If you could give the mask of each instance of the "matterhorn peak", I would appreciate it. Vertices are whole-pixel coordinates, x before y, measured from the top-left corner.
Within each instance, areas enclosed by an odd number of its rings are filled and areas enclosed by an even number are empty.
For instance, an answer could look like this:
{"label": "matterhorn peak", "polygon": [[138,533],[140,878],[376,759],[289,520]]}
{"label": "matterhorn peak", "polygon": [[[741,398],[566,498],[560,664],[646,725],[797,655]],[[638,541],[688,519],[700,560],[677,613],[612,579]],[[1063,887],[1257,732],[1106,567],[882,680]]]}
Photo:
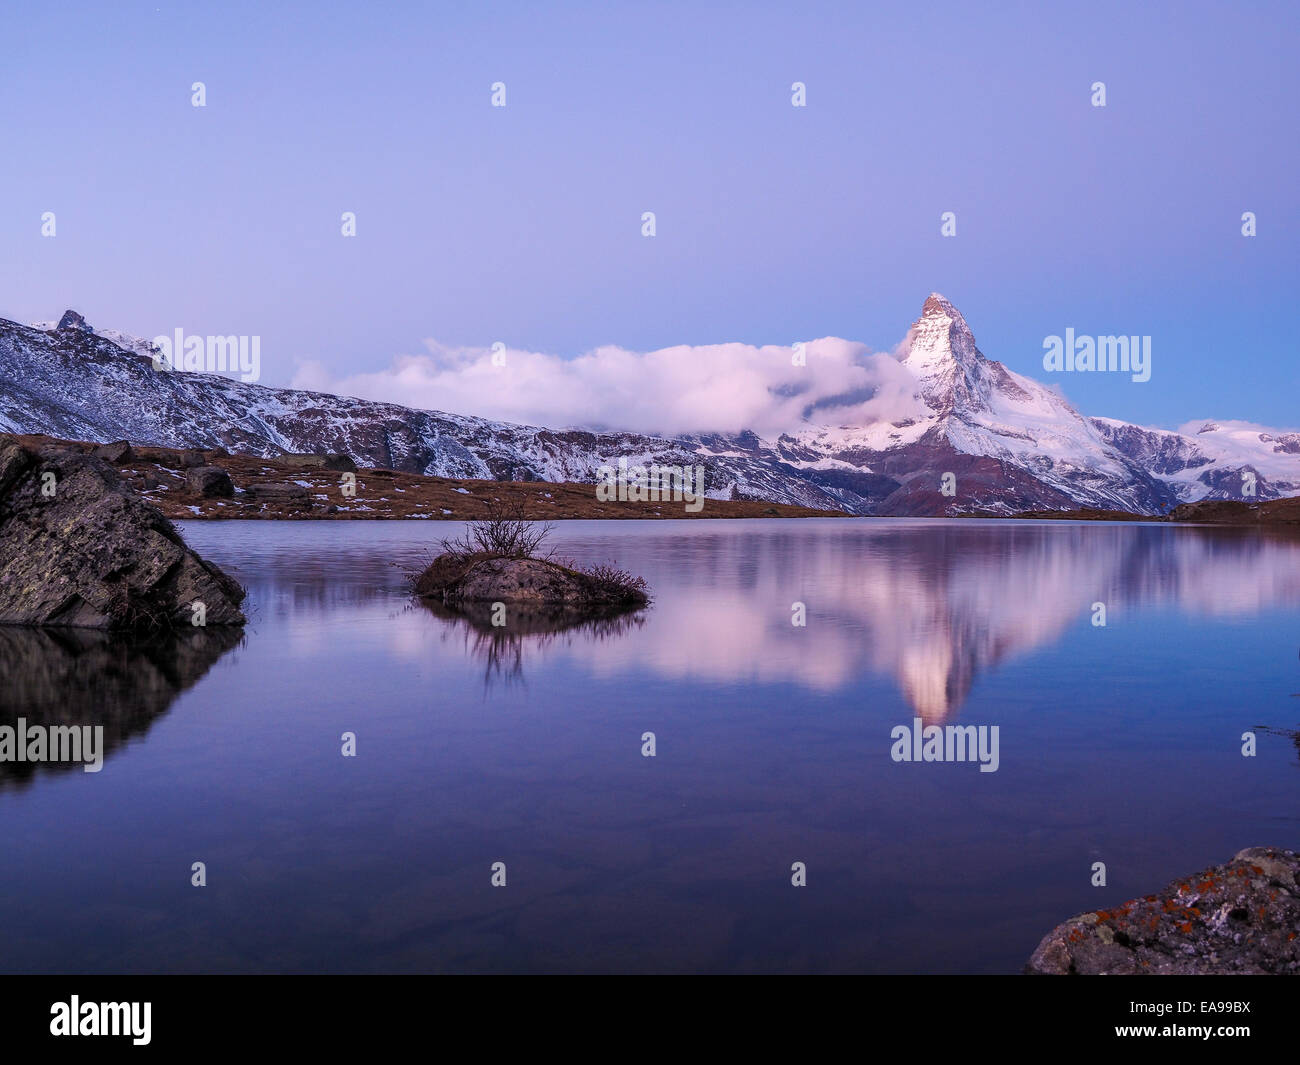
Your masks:
{"label": "matterhorn peak", "polygon": [[924,302],[921,316],[912,325],[903,343],[901,352],[904,362],[920,376],[924,377],[950,369],[955,364],[965,371],[970,371],[983,357],[977,350],[973,335],[962,314],[940,293],[931,293]]}
{"label": "matterhorn peak", "polygon": [[924,302],[921,315],[912,325],[900,349],[901,362],[918,378],[920,394],[935,411],[948,411],[957,406],[968,408],[982,406],[985,390],[980,365],[986,361],[977,348],[974,337],[962,314],[941,294],[933,291]]}

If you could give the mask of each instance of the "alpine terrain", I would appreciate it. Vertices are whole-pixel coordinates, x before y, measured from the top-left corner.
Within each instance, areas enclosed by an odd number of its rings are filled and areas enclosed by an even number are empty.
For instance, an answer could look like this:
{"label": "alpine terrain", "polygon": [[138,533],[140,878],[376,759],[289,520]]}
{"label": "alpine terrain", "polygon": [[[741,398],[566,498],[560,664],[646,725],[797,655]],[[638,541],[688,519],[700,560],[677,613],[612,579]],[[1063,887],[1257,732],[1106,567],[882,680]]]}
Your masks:
{"label": "alpine terrain", "polygon": [[[104,442],[118,440],[169,447],[214,448],[259,455],[338,452],[360,464],[446,477],[593,483],[602,464],[704,466],[710,498],[761,500],[862,514],[929,515],[1094,508],[1158,514],[1177,504],[1206,498],[1239,499],[1253,476],[1256,499],[1300,494],[1300,432],[1274,431],[1240,422],[1207,422],[1192,435],[1081,415],[1061,394],[984,356],[962,314],[939,294],[931,294],[896,355],[915,381],[916,416],[851,426],[804,424],[769,440],[750,433],[670,437],[525,426],[316,392],[266,387],[219,374],[155,369],[152,343],[111,330],[96,331],[72,310],[55,323],[26,326],[0,318],[0,431]],[[941,492],[943,474],[954,474],[955,495]]]}

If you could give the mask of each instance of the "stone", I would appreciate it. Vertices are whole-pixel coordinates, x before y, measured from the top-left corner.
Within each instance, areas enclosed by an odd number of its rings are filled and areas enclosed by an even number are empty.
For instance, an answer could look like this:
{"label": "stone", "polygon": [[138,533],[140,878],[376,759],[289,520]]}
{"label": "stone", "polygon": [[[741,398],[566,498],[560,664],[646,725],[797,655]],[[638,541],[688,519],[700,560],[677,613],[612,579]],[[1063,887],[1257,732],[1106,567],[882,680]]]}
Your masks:
{"label": "stone", "polygon": [[450,553],[439,556],[415,581],[416,595],[438,599],[450,606],[497,602],[568,607],[592,607],[613,606],[634,609],[647,605],[648,599],[641,584],[620,583],[566,567],[545,559],[521,557],[459,555]]}
{"label": "stone", "polygon": [[1115,908],[1082,914],[1058,926],[1046,935],[1031,956],[1025,972],[1036,975],[1103,974],[1300,974],[1300,854],[1279,848],[1255,847],[1242,850],[1229,862],[1174,882],[1157,894],[1131,900]]}
{"label": "stone", "polygon": [[309,489],[305,486],[292,483],[272,482],[253,482],[244,489],[247,499],[253,502],[303,502],[309,500]]}
{"label": "stone", "polygon": [[231,498],[234,494],[234,486],[229,474],[225,469],[215,466],[203,466],[189,469],[186,474],[186,490],[205,498]]}
{"label": "stone", "polygon": [[82,315],[69,309],[64,312],[56,327],[57,331],[75,331],[87,333],[93,333],[93,328],[87,323]]}
{"label": "stone", "polygon": [[278,456],[278,461],[285,465],[296,468],[317,468],[335,471],[357,472],[357,466],[353,459],[345,454],[329,453],[322,454],[287,454]]}
{"label": "stone", "polygon": [[123,440],[101,445],[93,450],[94,456],[112,464],[120,464],[130,461],[134,456],[132,448],[128,441]]}
{"label": "stone", "polygon": [[246,593],[233,579],[186,547],[175,527],[151,504],[129,489],[113,467],[92,455],[56,448],[32,449],[11,438],[0,437],[0,624],[70,627],[143,632],[182,629],[193,624],[195,603],[202,603],[206,625],[242,625],[246,620],[239,606]]}

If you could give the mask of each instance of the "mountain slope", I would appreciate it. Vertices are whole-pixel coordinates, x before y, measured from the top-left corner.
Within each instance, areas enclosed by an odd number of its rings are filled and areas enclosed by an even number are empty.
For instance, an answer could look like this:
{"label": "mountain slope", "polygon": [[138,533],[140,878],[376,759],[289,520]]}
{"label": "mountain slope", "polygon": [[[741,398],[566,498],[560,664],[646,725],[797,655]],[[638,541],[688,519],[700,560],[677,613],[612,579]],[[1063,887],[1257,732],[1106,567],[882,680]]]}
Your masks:
{"label": "mountain slope", "polygon": [[[99,441],[116,439],[172,447],[217,447],[257,455],[329,451],[349,454],[360,464],[449,477],[592,482],[599,467],[625,456],[629,464],[704,465],[710,498],[760,499],[861,514],[950,514],[1089,507],[1157,514],[1175,504],[1205,498],[1242,498],[1244,475],[1253,475],[1258,499],[1300,493],[1300,435],[1235,422],[1207,423],[1191,435],[1083,416],[1057,392],[984,356],[962,314],[939,294],[931,294],[898,351],[899,363],[914,384],[914,415],[857,426],[807,425],[768,441],[750,433],[658,437],[642,434],[545,429],[314,392],[266,387],[215,374],[155,370],[150,342],[112,331],[94,331],[72,311],[54,325],[23,326],[0,318],[0,430]],[[941,492],[941,479],[952,473],[954,494]]]}

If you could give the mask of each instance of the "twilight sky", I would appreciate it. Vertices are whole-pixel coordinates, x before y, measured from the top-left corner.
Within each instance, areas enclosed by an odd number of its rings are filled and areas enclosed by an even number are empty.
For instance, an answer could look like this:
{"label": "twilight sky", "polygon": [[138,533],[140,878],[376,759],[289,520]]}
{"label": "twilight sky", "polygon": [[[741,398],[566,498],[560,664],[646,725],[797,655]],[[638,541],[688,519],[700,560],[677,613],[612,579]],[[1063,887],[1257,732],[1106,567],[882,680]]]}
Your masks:
{"label": "twilight sky", "polygon": [[[866,4],[769,3],[531,4],[28,3],[8,2],[0,86],[0,318],[49,320],[72,306],[94,324],[148,337],[170,333],[260,335],[263,383],[326,387],[433,408],[552,424],[731,429],[744,420],[769,428],[786,417],[759,348],[834,336],[824,389],[854,380],[844,360],[895,347],[932,290],[962,309],[985,355],[1062,389],[1081,410],[1169,428],[1205,416],[1300,427],[1300,344],[1296,329],[1300,68],[1300,6],[1292,3]],[[1136,384],[1125,374],[1048,374],[1041,366],[1045,336],[1074,332],[1152,336],[1152,380]],[[483,353],[499,341],[508,365],[490,374]],[[791,107],[792,82],[807,83],[807,107]],[[356,212],[357,237],[340,235],[342,212]],[[957,236],[940,236],[942,212],[956,212]],[[1242,212],[1257,214],[1258,236],[1241,236]],[[192,82],[206,83],[207,107],[191,107]],[[491,84],[505,82],[507,107],[491,107]],[[1107,107],[1091,106],[1092,82],[1106,83]],[[642,212],[656,212],[657,236],[641,236]],[[41,236],[43,212],[56,213],[57,236]]]}

